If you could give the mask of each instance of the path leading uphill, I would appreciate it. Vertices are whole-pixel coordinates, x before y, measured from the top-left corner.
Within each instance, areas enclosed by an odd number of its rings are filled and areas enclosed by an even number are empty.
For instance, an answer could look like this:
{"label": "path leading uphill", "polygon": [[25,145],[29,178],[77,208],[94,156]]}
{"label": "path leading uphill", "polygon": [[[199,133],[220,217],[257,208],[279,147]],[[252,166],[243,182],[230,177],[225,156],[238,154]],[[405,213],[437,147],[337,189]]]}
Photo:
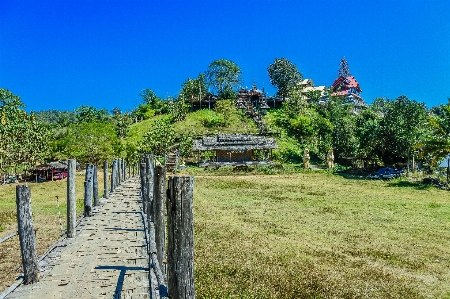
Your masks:
{"label": "path leading uphill", "polygon": [[21,285],[6,297],[7,299],[24,298],[37,298],[41,299],[58,298],[74,298],[78,299],[91,298],[150,298],[149,287],[149,278],[152,274],[149,270],[149,260],[147,250],[147,242],[143,216],[140,211],[139,184],[139,178],[131,178],[121,184],[100,207],[94,209],[93,217],[84,218],[77,228],[76,238],[64,240],[59,246],[60,250],[51,253],[41,266],[44,270],[38,283],[30,285]]}

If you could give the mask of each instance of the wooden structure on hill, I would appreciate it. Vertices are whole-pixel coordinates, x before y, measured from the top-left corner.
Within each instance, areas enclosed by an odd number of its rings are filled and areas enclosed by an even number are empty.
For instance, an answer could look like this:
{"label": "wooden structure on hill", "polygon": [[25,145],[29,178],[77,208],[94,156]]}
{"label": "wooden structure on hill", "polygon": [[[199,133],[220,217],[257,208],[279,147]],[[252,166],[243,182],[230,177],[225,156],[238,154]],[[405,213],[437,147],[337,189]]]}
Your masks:
{"label": "wooden structure on hill", "polygon": [[259,129],[259,134],[268,134],[268,128],[262,117],[266,113],[266,109],[270,108],[267,104],[267,102],[263,91],[258,89],[254,83],[251,90],[241,89],[238,93],[238,97],[236,101],[236,108],[242,109],[245,114],[253,120]]}
{"label": "wooden structure on hill", "polygon": [[355,106],[365,107],[367,105],[363,99],[360,94],[362,91],[358,82],[355,77],[351,75],[346,58],[341,58],[340,68],[338,72],[338,77],[333,83],[331,87],[331,96],[340,96],[345,97],[348,102],[355,104]]}
{"label": "wooden structure on hill", "polygon": [[327,99],[327,90],[326,86],[315,86],[312,80],[313,79],[305,79],[297,84],[301,87],[302,93],[303,98],[308,101],[311,100],[311,96],[315,96],[313,97],[316,98],[320,101],[326,101]]}
{"label": "wooden structure on hill", "polygon": [[206,94],[201,94],[200,96],[192,98],[191,101],[191,111],[194,111],[202,109],[212,109],[215,107],[215,103],[219,100],[217,96],[211,93],[207,92]]}
{"label": "wooden structure on hill", "polygon": [[[240,165],[245,164],[249,165],[264,164],[271,164],[270,159],[258,160],[254,159],[256,151],[261,151],[265,154],[260,156],[270,157],[272,149],[278,148],[275,138],[268,138],[264,136],[256,136],[244,134],[220,134],[212,137],[204,137],[193,142],[193,151],[198,153],[198,158],[199,166],[203,167],[212,166],[217,166]],[[200,164],[200,153],[208,151],[215,153],[212,161],[204,161]]]}

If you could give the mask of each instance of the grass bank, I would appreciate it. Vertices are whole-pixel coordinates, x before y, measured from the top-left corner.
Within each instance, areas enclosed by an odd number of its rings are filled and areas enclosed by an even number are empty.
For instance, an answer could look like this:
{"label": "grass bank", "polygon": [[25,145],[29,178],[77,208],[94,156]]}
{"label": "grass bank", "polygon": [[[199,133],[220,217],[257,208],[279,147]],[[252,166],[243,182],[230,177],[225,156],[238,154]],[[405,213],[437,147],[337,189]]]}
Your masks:
{"label": "grass bank", "polygon": [[195,278],[198,298],[450,298],[450,201],[448,192],[401,181],[371,181],[311,172],[288,175],[252,176],[197,176],[195,184]]}

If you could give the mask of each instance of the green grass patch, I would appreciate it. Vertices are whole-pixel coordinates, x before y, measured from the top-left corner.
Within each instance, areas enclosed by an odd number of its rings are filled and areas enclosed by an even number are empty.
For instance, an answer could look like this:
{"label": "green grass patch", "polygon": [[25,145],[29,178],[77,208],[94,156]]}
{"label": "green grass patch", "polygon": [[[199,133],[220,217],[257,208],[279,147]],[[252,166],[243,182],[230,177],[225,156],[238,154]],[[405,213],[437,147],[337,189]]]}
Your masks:
{"label": "green grass patch", "polygon": [[325,173],[309,172],[269,175],[254,175],[246,173],[232,176],[203,175],[196,178],[194,203],[195,221],[195,278],[198,298],[446,298],[450,291],[450,202],[448,192],[436,189],[421,190],[412,186],[394,185],[390,182],[352,179]]}

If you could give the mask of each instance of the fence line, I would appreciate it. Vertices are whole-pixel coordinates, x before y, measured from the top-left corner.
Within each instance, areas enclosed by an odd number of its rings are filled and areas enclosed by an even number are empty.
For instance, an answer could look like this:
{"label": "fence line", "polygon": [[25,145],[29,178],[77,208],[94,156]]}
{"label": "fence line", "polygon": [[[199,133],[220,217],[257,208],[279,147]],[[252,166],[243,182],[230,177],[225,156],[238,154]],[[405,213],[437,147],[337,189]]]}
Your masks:
{"label": "fence line", "polygon": [[[155,167],[153,163],[154,157],[149,155],[142,157],[140,167],[141,191],[143,210],[147,215],[148,245],[150,268],[154,269],[161,297],[195,299],[194,274],[194,256],[193,213],[192,209],[193,203],[193,197],[194,177],[188,176],[170,176],[167,186],[166,179],[166,168],[159,165]],[[166,235],[165,213],[167,216],[168,230]],[[167,271],[163,271],[163,266],[167,262]],[[168,250],[166,255],[166,237],[167,237]]]}
{"label": "fence line", "polygon": [[[17,235],[19,236],[21,248],[22,262],[25,274],[25,283],[31,282],[36,282],[39,274],[39,266],[36,275],[34,267],[36,262],[34,260],[37,255],[35,251],[36,243],[36,237],[32,225],[32,214],[30,202],[31,192],[29,185],[18,185],[16,188],[16,199],[17,215],[18,231],[8,234],[0,239],[0,244]],[[67,190],[67,222],[66,224],[67,230],[61,233],[60,236],[61,238],[65,233],[69,239],[75,237],[75,229],[84,217],[92,215],[92,197],[95,195],[94,186],[95,181],[98,188],[98,180],[96,166],[89,164],[86,165],[86,169],[84,197],[84,214],[77,219],[76,216],[76,159],[68,159],[68,165]],[[108,163],[106,160],[104,172],[106,182],[108,177]],[[127,178],[126,171],[122,171],[122,177],[124,181]],[[42,258],[55,247],[50,247]],[[99,205],[98,198],[94,204]],[[104,189],[107,191],[107,182]],[[105,198],[107,194],[105,191]]]}
{"label": "fence line", "polygon": [[[22,259],[23,279],[20,279],[0,294],[0,299],[4,298],[22,283],[28,284],[39,281],[40,271],[38,262],[45,258],[51,251],[60,246],[61,239],[48,248],[46,252],[38,259],[36,251],[36,236],[32,224],[32,215],[30,202],[31,194],[29,185],[18,185],[16,189],[16,200],[17,210],[18,232],[14,232],[0,239],[0,244],[19,234]],[[92,199],[94,199],[94,206],[99,205],[97,167],[91,164],[86,164],[86,170],[84,186],[84,213],[76,220],[76,192],[75,188],[76,170],[76,161],[71,158],[68,162],[67,195],[67,230],[60,235],[61,238],[65,233],[69,239],[75,237],[75,229],[84,217],[92,215]],[[148,244],[151,254],[150,260],[155,261],[159,265],[155,270],[158,282],[161,282],[159,290],[161,299],[167,297],[167,288],[165,280],[165,272],[160,269],[157,255],[155,231],[153,221],[150,221],[148,227],[149,236]],[[114,159],[111,168],[111,191],[114,192],[118,185],[127,179],[127,166],[124,159]],[[108,162],[104,162],[104,198],[109,198],[108,181]],[[129,167],[128,175],[139,170],[139,166],[130,164]],[[151,195],[153,205],[153,197],[155,193],[155,187],[151,188],[147,188],[148,199]],[[154,165],[149,162],[149,166],[153,169]],[[159,190],[157,194],[162,194]]]}
{"label": "fence line", "polygon": [[0,244],[17,235],[18,235],[18,232],[15,232],[11,233],[4,237],[0,239]]}

